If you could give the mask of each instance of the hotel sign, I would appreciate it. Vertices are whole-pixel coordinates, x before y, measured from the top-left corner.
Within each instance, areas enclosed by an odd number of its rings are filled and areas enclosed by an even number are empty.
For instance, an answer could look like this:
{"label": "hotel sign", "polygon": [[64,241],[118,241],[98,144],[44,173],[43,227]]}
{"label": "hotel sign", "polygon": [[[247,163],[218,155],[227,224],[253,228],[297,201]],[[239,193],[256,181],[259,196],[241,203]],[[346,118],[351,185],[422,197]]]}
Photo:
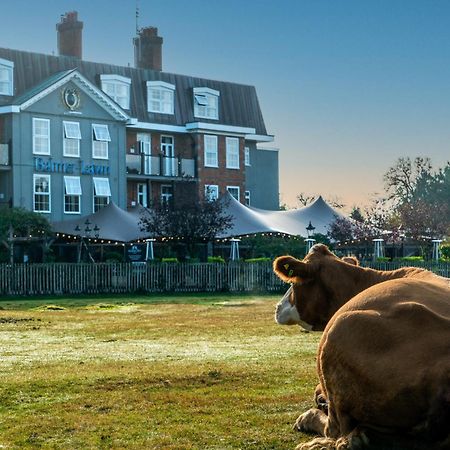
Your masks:
{"label": "hotel sign", "polygon": [[82,159],[76,163],[70,163],[62,161],[56,161],[51,158],[47,159],[36,157],[34,159],[34,167],[35,171],[40,172],[60,173],[69,174],[91,175],[110,176],[110,168],[109,166],[94,164],[86,164]]}

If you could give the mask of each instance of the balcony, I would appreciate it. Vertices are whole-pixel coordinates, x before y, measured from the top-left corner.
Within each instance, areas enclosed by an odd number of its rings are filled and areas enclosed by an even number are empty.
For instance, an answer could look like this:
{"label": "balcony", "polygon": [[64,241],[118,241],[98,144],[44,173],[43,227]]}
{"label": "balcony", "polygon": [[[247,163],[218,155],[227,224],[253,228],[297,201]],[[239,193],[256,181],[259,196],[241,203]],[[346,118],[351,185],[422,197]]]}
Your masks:
{"label": "balcony", "polygon": [[126,161],[127,173],[129,176],[136,175],[143,176],[147,178],[152,177],[168,177],[172,178],[191,177],[196,177],[196,163],[194,159],[187,159],[176,157],[153,156],[142,154],[138,155],[132,154],[126,154]]}
{"label": "balcony", "polygon": [[7,144],[0,144],[0,169],[4,169],[9,168],[10,164],[9,155],[9,145]]}

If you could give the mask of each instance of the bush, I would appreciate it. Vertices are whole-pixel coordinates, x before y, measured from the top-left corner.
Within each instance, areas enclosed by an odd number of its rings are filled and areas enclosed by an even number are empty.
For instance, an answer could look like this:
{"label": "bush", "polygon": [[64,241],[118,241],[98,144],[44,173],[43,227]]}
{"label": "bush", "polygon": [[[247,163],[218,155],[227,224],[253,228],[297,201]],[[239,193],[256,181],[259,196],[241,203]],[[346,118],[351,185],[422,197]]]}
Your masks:
{"label": "bush", "polygon": [[255,258],[245,259],[244,261],[249,263],[260,262],[264,262],[271,261],[272,259],[268,257],[258,257],[260,258]]}
{"label": "bush", "polygon": [[446,260],[450,260],[450,243],[448,244],[444,244],[441,246],[441,250],[442,258]]}
{"label": "bush", "polygon": [[161,261],[163,263],[178,263],[178,259],[174,257],[168,257],[166,258],[162,258]]}
{"label": "bush", "polygon": [[403,257],[394,259],[397,261],[414,262],[422,262],[424,261],[423,257],[419,256],[411,256],[407,257]]}
{"label": "bush", "polygon": [[378,262],[389,262],[392,260],[388,257],[379,257],[375,260]]}
{"label": "bush", "polygon": [[207,262],[210,263],[225,263],[225,261],[223,257],[219,256],[208,256]]}

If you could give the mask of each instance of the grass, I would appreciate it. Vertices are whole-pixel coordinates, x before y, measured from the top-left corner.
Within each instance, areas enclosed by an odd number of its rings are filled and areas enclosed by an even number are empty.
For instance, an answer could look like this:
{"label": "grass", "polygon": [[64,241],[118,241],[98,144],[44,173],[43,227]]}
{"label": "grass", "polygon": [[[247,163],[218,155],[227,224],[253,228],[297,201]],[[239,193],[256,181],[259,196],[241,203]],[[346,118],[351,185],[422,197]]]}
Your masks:
{"label": "grass", "polygon": [[315,383],[315,355],[320,333],[301,333],[298,327],[279,327],[273,320],[274,307],[280,296],[197,295],[187,296],[119,297],[27,299],[0,301],[0,448],[89,449],[221,449],[292,449],[301,441],[309,438],[292,431],[292,426],[299,413],[311,406]]}

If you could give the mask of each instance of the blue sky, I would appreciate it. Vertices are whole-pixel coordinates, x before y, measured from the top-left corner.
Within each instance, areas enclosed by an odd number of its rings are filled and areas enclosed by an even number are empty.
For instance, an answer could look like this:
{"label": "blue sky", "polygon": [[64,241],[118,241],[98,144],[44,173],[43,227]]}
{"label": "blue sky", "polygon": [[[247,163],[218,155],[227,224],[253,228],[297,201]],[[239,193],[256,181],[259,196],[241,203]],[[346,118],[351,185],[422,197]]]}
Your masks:
{"label": "blue sky", "polygon": [[[279,148],[281,201],[296,206],[296,195],[301,192],[338,198],[349,206],[368,203],[373,193],[382,191],[382,176],[399,156],[430,156],[436,167],[442,167],[450,156],[450,1],[443,0],[230,0],[139,0],[140,26],[157,26],[163,39],[163,70],[178,73],[256,85],[268,132],[276,136],[275,142],[266,146]],[[43,53],[56,53],[56,25],[61,14],[76,9],[83,23],[83,59],[122,65],[133,64],[132,38],[135,33],[135,0],[51,0],[45,1],[1,0],[0,46]]]}

